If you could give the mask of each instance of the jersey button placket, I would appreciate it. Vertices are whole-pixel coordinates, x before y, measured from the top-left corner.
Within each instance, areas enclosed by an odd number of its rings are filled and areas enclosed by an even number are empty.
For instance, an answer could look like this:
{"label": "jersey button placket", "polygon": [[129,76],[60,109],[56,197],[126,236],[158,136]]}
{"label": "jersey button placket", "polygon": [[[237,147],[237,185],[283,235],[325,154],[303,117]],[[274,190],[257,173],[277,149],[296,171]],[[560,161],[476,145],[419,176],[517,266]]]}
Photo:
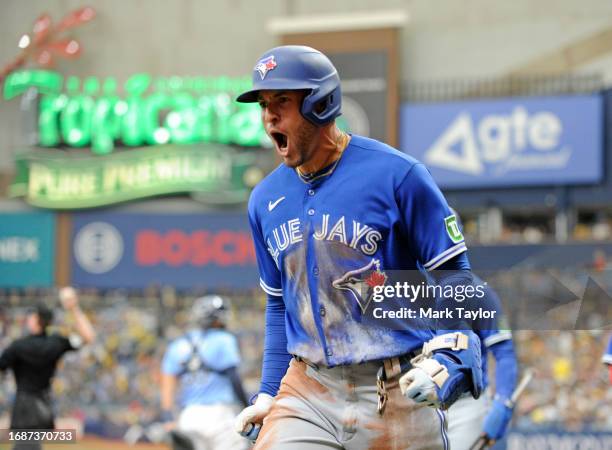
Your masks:
{"label": "jersey button placket", "polygon": [[313,216],[315,214],[315,210],[313,208],[309,208],[307,212],[307,213],[309,216]]}

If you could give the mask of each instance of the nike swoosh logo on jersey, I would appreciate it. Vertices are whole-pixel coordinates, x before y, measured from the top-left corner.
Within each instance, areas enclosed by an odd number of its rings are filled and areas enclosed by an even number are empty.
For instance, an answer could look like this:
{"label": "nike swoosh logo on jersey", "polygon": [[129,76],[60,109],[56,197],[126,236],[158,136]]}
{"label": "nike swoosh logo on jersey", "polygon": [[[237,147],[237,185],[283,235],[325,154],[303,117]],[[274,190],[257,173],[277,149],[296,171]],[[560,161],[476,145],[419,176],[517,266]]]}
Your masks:
{"label": "nike swoosh logo on jersey", "polygon": [[268,202],[268,211],[272,211],[279,203],[285,199],[285,196],[280,197],[280,198],[273,202],[271,201]]}

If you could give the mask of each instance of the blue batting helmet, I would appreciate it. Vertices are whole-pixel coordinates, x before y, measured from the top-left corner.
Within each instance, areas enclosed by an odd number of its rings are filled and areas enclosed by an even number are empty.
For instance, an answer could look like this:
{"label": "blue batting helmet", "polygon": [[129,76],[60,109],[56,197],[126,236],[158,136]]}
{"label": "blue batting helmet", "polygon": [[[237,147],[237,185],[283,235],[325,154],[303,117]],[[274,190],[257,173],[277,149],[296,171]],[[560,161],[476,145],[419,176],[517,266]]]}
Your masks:
{"label": "blue batting helmet", "polygon": [[301,107],[301,114],[308,120],[316,125],[323,125],[330,122],[341,114],[341,95],[340,80],[337,70],[328,58],[318,50],[305,46],[289,45],[274,48],[266,52],[258,61],[254,68],[253,75],[253,89],[241,94],[236,100],[243,103],[257,102],[259,90],[308,90]]}

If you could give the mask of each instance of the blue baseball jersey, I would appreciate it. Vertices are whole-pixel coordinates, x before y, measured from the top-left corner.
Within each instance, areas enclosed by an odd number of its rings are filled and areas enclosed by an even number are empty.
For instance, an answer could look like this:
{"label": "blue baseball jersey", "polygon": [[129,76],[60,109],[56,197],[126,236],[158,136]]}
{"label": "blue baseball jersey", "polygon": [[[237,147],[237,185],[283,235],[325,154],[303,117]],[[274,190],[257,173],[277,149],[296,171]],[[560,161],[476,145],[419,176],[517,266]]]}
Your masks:
{"label": "blue baseball jersey", "polygon": [[266,177],[251,193],[248,209],[260,274],[260,285],[268,295],[282,296],[284,302],[288,352],[321,364],[332,366],[392,357],[417,349],[434,335],[429,329],[414,329],[406,320],[403,329],[391,329],[364,324],[361,319],[368,305],[368,298],[361,295],[367,276],[387,270],[413,270],[430,271],[466,250],[465,242],[457,227],[455,217],[425,166],[413,158],[383,143],[353,134],[341,158],[336,163],[305,179],[294,169],[281,165]]}
{"label": "blue baseball jersey", "polygon": [[[209,330],[194,330],[170,343],[163,358],[161,367],[164,374],[178,376],[179,385],[178,402],[181,408],[191,405],[202,405],[219,403],[228,404],[238,402],[229,378],[219,372],[239,365],[240,361],[239,347],[236,337],[224,330],[216,329]],[[187,370],[188,363],[194,355],[193,350],[195,346],[199,359],[204,365],[197,370],[191,371]]]}
{"label": "blue baseball jersey", "polygon": [[612,365],[612,335],[611,335],[608,342],[607,349],[605,353],[602,358],[602,362],[605,364]]}

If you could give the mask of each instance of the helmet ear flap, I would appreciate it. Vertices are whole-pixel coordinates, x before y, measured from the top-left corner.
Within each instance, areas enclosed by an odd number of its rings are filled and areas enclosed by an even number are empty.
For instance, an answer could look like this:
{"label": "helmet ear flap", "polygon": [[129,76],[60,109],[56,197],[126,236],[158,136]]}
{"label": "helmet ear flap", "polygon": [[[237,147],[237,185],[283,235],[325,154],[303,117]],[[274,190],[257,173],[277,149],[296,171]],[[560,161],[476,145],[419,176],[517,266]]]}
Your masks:
{"label": "helmet ear flap", "polygon": [[313,109],[315,113],[319,115],[323,113],[326,109],[333,99],[333,94],[330,94],[332,95],[326,97],[315,104]]}
{"label": "helmet ear flap", "polygon": [[304,117],[311,122],[317,125],[324,125],[330,122],[341,114],[341,91],[339,83],[335,88],[325,95],[321,95],[320,89],[314,90],[311,95],[305,97],[301,111]]}

